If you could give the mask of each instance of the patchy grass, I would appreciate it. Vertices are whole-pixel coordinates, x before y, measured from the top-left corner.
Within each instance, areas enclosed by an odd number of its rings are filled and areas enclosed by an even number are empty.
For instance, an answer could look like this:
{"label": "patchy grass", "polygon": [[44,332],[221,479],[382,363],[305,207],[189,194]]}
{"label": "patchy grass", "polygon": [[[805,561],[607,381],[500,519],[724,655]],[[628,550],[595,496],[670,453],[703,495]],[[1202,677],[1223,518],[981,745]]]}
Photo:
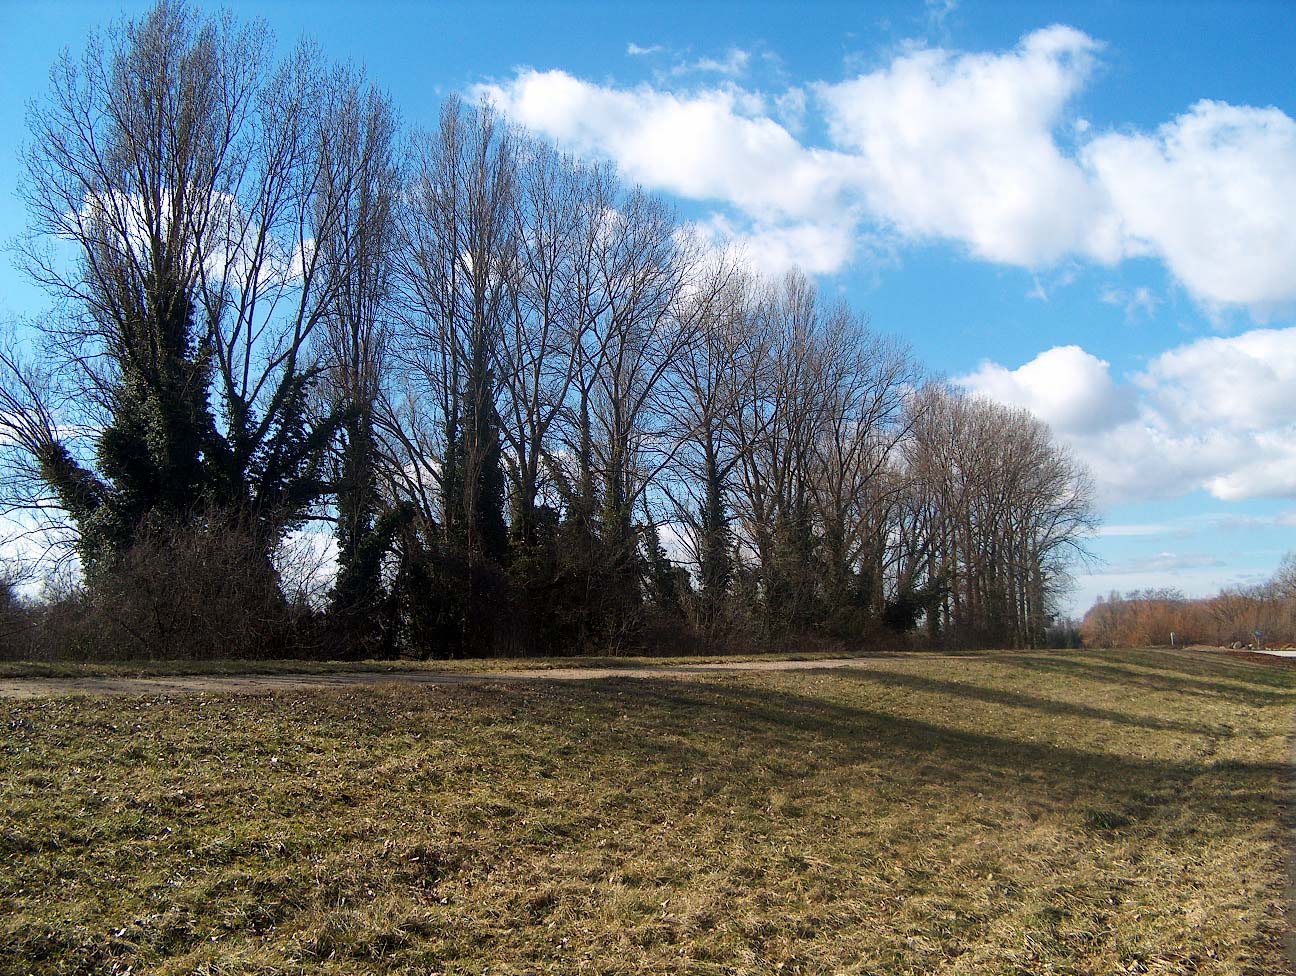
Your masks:
{"label": "patchy grass", "polygon": [[700,676],[696,679],[368,689],[237,697],[65,699],[5,703],[8,732],[0,749],[0,973],[766,973],[877,974],[1282,973],[1283,803],[1288,732],[1296,715],[1296,671],[1192,653],[1059,652],[955,659],[890,659],[867,670]]}
{"label": "patchy grass", "polygon": [[[142,660],[115,662],[0,661],[0,679],[19,678],[142,677],[326,674],[351,673],[396,673],[414,671],[429,671],[455,673],[482,673],[517,670],[545,670],[575,668],[625,668],[762,661],[807,661],[867,657],[890,657],[914,652],[856,652],[829,650],[792,653],[780,652],[695,656],[583,656],[409,660],[320,661],[297,659],[254,660],[245,659],[187,660]],[[957,652],[972,655],[981,652]]]}

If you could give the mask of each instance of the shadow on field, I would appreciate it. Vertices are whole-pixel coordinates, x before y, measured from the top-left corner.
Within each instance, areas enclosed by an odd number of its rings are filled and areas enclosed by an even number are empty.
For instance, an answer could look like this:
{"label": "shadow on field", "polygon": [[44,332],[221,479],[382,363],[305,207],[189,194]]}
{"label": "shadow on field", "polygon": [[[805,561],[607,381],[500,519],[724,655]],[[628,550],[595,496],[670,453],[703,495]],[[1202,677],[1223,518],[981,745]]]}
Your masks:
{"label": "shadow on field", "polygon": [[1160,648],[1106,652],[1112,662],[1173,672],[1194,677],[1212,677],[1281,689],[1296,689],[1296,669],[1291,668],[1284,659],[1254,655],[1249,658],[1240,658],[1229,652],[1200,649],[1179,649]]}
{"label": "shadow on field", "polygon": [[1205,735],[1217,731],[1214,727],[1206,723],[1145,716],[1134,716],[1127,713],[963,682],[931,678],[909,673],[888,671],[843,671],[841,677],[848,680],[897,687],[1012,707],[1031,709],[1051,714],[1101,721],[1145,729],[1182,732]]}
{"label": "shadow on field", "polygon": [[1082,680],[1126,687],[1134,687],[1160,692],[1210,697],[1256,707],[1272,706],[1292,702],[1292,691],[1274,691],[1201,679],[1213,676],[1234,681],[1275,686],[1272,681],[1256,682],[1249,676],[1236,676],[1211,672],[1189,675],[1165,673],[1168,669],[1159,661],[1150,661],[1139,666],[1158,668],[1159,673],[1134,670],[1117,664],[1078,660],[1073,657],[1038,655],[1007,655],[995,659],[997,663],[1038,672],[1046,672]]}
{"label": "shadow on field", "polygon": [[[937,972],[936,951],[953,960],[970,945],[988,957],[1003,936],[1046,944],[1050,972],[1114,972],[1115,953],[1166,950],[1165,972],[1197,972],[1206,947],[1187,916],[1154,934],[1130,910],[1178,913],[1181,905],[1233,906],[1234,890],[1269,870],[1286,768],[1276,745],[1289,709],[1249,710],[1296,698],[1223,671],[1186,674],[1113,654],[1028,654],[939,663],[922,675],[879,669],[438,685],[386,684],[248,694],[33,700],[9,703],[4,758],[15,775],[0,778],[0,973],[152,970],[265,973],[482,971],[502,960],[520,972],[775,972],[752,963],[778,939],[810,960],[800,973],[832,972],[876,932],[896,946],[896,965],[874,972]],[[606,941],[622,958],[583,966],[554,948],[557,938],[579,950]],[[1237,745],[1251,761],[1214,761],[1215,750]],[[1270,938],[1269,915],[1238,938]],[[698,946],[707,959],[676,963],[678,948]],[[1074,692],[1111,709],[1058,700]],[[1245,910],[1271,911],[1254,891]],[[661,967],[633,967],[657,950]],[[1213,971],[1276,972],[1274,966]]]}
{"label": "shadow on field", "polygon": [[[707,766],[717,755],[753,753],[761,757],[751,776],[788,782],[827,767],[869,764],[902,786],[940,785],[965,794],[1009,790],[1053,809],[1074,804],[1103,812],[1092,828],[1119,826],[1147,818],[1160,807],[1175,816],[1188,789],[1194,817],[1217,817],[1239,826],[1272,821],[1275,779],[1286,775],[1285,764],[1202,760],[1169,761],[1149,759],[951,728],[940,724],[788,692],[726,683],[702,686],[673,681],[609,679],[599,683],[608,697],[594,711],[605,709],[608,728],[615,728],[618,715],[633,714],[638,721],[611,734],[617,745],[682,772]],[[1108,721],[1120,713],[1064,707],[1057,714]],[[1189,723],[1168,723],[1150,728],[1176,735],[1201,736],[1201,729]],[[941,691],[961,695],[970,689],[951,682],[933,682]],[[847,676],[855,682],[888,679],[889,675],[857,673]],[[996,701],[1001,692],[972,688],[981,700]],[[688,740],[706,728],[706,746],[695,746]],[[636,729],[647,726],[653,734],[636,737]],[[1038,698],[1039,707],[1059,704]]]}

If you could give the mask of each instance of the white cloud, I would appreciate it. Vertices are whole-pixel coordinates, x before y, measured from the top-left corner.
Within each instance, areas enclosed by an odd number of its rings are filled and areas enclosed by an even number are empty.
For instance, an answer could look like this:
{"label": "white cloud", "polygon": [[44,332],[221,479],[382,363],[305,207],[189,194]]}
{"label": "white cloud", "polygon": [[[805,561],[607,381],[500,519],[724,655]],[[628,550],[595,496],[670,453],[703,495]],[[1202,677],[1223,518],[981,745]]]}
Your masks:
{"label": "white cloud", "polygon": [[755,223],[746,227],[740,226],[722,215],[716,214],[695,225],[704,240],[715,249],[729,245],[737,248],[758,272],[774,275],[795,266],[811,274],[830,273],[848,263],[856,243],[854,231],[849,222],[810,222],[779,224]]}
{"label": "white cloud", "polygon": [[[727,83],[678,89],[679,78],[633,88],[594,84],[561,71],[521,70],[510,80],[478,89],[513,117],[574,152],[613,160],[629,178],[646,186],[721,207],[725,223],[741,238],[864,237],[886,232],[903,241],[949,241],[981,259],[1035,271],[1078,260],[1110,264],[1132,257],[1155,257],[1208,308],[1244,307],[1261,318],[1296,302],[1296,124],[1280,110],[1203,101],[1153,132],[1101,131],[1075,113],[1074,104],[1096,72],[1102,44],[1076,28],[1057,25],[1028,34],[1011,50],[983,54],[911,47],[882,66],[839,83],[816,83],[767,94]],[[711,72],[735,77],[750,67],[750,54],[734,47],[725,56],[678,63],[671,75]],[[836,265],[825,266],[829,250],[822,247],[801,263],[835,271],[845,267],[859,247],[833,246]],[[1131,318],[1156,307],[1156,295],[1135,291],[1119,301]],[[827,145],[814,145],[796,136],[813,121],[825,123]],[[655,51],[631,43],[632,56]],[[1040,278],[1034,296],[1048,296]]]}
{"label": "white cloud", "polygon": [[1296,527],[1296,510],[1289,509],[1270,515],[1249,515],[1233,513],[1212,517],[1212,523],[1215,527],[1226,530],[1238,530],[1279,527],[1284,528]]}
{"label": "white cloud", "polygon": [[935,28],[942,29],[946,18],[957,9],[960,0],[925,0],[928,19]]}
{"label": "white cloud", "polygon": [[1291,394],[1296,387],[1296,329],[1258,329],[1237,336],[1204,338],[1166,351],[1153,360],[1138,381],[1166,413],[1179,417],[1185,425],[1203,428],[1219,425],[1240,433],[1259,432],[1296,424],[1296,398]]}
{"label": "white cloud", "polygon": [[1133,322],[1141,315],[1153,316],[1161,301],[1147,286],[1140,286],[1130,289],[1107,287],[1101,292],[1100,299],[1103,303],[1115,306],[1123,309],[1127,321]]}
{"label": "white cloud", "polygon": [[797,87],[793,87],[773,97],[773,116],[793,132],[799,131],[804,127],[807,108],[807,99],[804,89]]}
{"label": "white cloud", "polygon": [[984,362],[977,371],[958,380],[960,384],[999,402],[1029,409],[1059,433],[1086,434],[1110,430],[1115,425],[1133,417],[1135,407],[1133,391],[1117,387],[1110,374],[1109,363],[1091,355],[1078,346],[1070,345],[1047,350],[1014,371],[990,362]]}
{"label": "white cloud", "polygon": [[[704,234],[743,245],[756,263],[767,270],[783,270],[795,264],[812,273],[837,271],[850,261],[861,217],[844,192],[851,159],[835,151],[803,147],[786,127],[764,113],[765,100],[735,88],[705,90],[680,96],[648,87],[626,90],[594,85],[560,71],[525,71],[506,84],[480,89],[510,116],[579,155],[612,159],[630,181],[687,198],[712,202],[730,209],[699,221]],[[796,111],[795,98],[781,111]]]}
{"label": "white cloud", "polygon": [[1077,162],[1064,156],[1052,136],[1067,104],[1091,74],[1097,43],[1081,32],[1068,27],[1052,27],[1028,35],[1014,51],[999,55],[955,54],[939,49],[922,49],[896,59],[887,68],[838,84],[817,86],[835,140],[859,153],[862,190],[873,211],[908,237],[953,239],[966,243],[979,258],[1034,268],[1049,264],[1075,250],[1108,250],[1102,239],[1110,235],[1101,201]]}
{"label": "white cloud", "polygon": [[[291,234],[287,240],[265,229],[234,194],[210,189],[205,195],[195,192],[189,206],[206,208],[201,234],[187,230],[181,236],[199,257],[203,276],[214,291],[220,291],[226,282],[264,292],[299,285],[316,248],[313,237],[299,243]],[[153,246],[151,229],[163,234],[184,222],[173,215],[168,202],[160,214],[153,213],[140,192],[103,191],[87,191],[79,211],[64,215],[65,239],[78,240],[88,235],[103,233],[114,248],[120,248],[138,268],[148,267]],[[170,193],[164,195],[164,201],[171,201]]]}
{"label": "white cloud", "polygon": [[1296,432],[1290,428],[1285,431],[1260,431],[1244,442],[1248,451],[1236,453],[1234,463],[1229,469],[1207,479],[1205,485],[1213,496],[1227,500],[1239,500],[1254,497],[1296,497],[1296,448],[1291,439]]}
{"label": "white cloud", "polygon": [[670,76],[681,76],[693,74],[715,74],[735,78],[746,73],[752,61],[752,53],[736,46],[726,50],[721,57],[705,56],[689,61],[686,52],[672,49],[663,44],[641,45],[629,41],[626,50],[627,57],[646,57],[667,54],[673,62],[665,73]]}
{"label": "white cloud", "polygon": [[1184,534],[1184,529],[1180,526],[1176,526],[1169,523],[1136,523],[1134,524],[1104,524],[1097,529],[1095,535],[1099,537],[1128,537],[1163,536],[1177,533]]}
{"label": "white cloud", "polygon": [[742,49],[734,47],[729,49],[721,59],[705,57],[692,62],[685,62],[672,69],[672,73],[683,74],[695,72],[700,73],[710,73],[736,77],[746,72],[750,59],[750,53]]}
{"label": "white cloud", "polygon": [[1105,567],[1105,575],[1114,576],[1140,575],[1150,573],[1154,573],[1160,576],[1174,571],[1223,566],[1223,562],[1217,555],[1206,553],[1184,553],[1169,551],[1165,551],[1139,557],[1114,565]]}
{"label": "white cloud", "polygon": [[1160,522],[1103,524],[1094,533],[1099,537],[1129,538],[1138,537],[1189,537],[1205,532],[1255,530],[1265,530],[1275,528],[1290,528],[1296,525],[1296,509],[1286,509],[1269,514],[1248,514],[1229,511],[1200,513]]}
{"label": "white cloud", "polygon": [[1201,101],[1187,113],[1160,127],[1154,135],[1117,133],[1101,135],[1085,146],[1082,157],[1109,198],[1121,225],[1124,254],[1156,254],[1195,295],[1208,302],[1265,307],[1289,302],[1296,297],[1296,228],[1293,223],[1296,194],[1296,122],[1276,108],[1237,107],[1221,102]]}
{"label": "white cloud", "polygon": [[727,202],[760,219],[832,215],[849,159],[832,151],[804,148],[784,127],[767,116],[751,114],[763,101],[734,89],[709,89],[693,95],[678,95],[645,87],[628,91],[590,84],[561,71],[525,71],[507,85],[481,88],[504,112],[576,153],[611,158],[632,181],[689,198]]}
{"label": "white cloud", "polygon": [[1029,299],[1049,303],[1052,294],[1075,283],[1078,276],[1078,271],[1074,265],[1067,265],[1057,271],[1046,275],[1035,271],[1031,276],[1032,286],[1024,296]]}
{"label": "white cloud", "polygon": [[1254,330],[1235,337],[1200,339],[1164,352],[1126,383],[1114,381],[1106,364],[1076,346],[1052,348],[1014,371],[990,362],[956,381],[966,388],[1010,405],[1026,407],[1045,420],[1090,468],[1104,502],[1163,497],[1203,490],[1223,500],[1268,497],[1296,497],[1296,401],[1289,394],[1296,381],[1296,330]]}

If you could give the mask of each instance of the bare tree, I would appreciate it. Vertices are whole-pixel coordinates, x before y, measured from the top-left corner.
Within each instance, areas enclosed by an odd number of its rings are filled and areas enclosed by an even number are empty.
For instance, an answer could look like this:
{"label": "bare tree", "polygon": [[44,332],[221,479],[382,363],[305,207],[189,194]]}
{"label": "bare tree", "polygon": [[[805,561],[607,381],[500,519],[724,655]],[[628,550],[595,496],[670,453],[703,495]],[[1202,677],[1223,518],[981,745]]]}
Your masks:
{"label": "bare tree", "polygon": [[669,504],[670,520],[682,528],[681,542],[697,583],[698,617],[702,626],[711,630],[721,623],[734,578],[736,557],[730,496],[732,476],[742,458],[727,430],[739,402],[737,377],[751,372],[753,365],[748,358],[757,352],[750,339],[749,318],[756,279],[733,266],[731,256],[720,256],[707,270],[709,285],[688,298],[701,321],[697,340],[682,351],[674,370],[675,386],[673,409],[677,419],[680,448],[661,489]]}
{"label": "bare tree", "polygon": [[821,545],[825,602],[830,613],[844,615],[843,623],[881,609],[885,598],[885,515],[894,485],[886,476],[898,444],[908,435],[914,416],[906,409],[907,395],[917,383],[920,375],[908,352],[898,342],[872,334],[842,305],[832,311],[820,342],[815,364],[819,374],[819,412],[811,452],[812,476],[811,489]]}
{"label": "bare tree", "polygon": [[[336,425],[334,417],[312,426],[306,415],[315,371],[309,341],[350,268],[323,260],[340,229],[348,186],[331,173],[331,79],[317,68],[318,54],[303,46],[277,69],[271,62],[265,25],[240,26],[228,17],[206,19],[182,3],[162,1],[143,17],[94,37],[81,60],[66,56],[53,68],[49,97],[31,110],[24,193],[31,224],[22,251],[26,269],[55,299],[58,311],[41,322],[47,360],[58,364],[56,383],[42,393],[44,416],[28,411],[27,452],[78,530],[82,557],[92,562],[126,548],[149,513],[180,522],[222,509],[253,520],[267,555],[281,533],[322,490],[319,458]],[[30,386],[31,370],[11,361],[7,387]],[[97,430],[84,449],[64,431]]]}
{"label": "bare tree", "polygon": [[604,213],[602,198],[606,176],[535,140],[526,140],[520,147],[519,189],[514,199],[515,240],[514,261],[507,278],[509,315],[501,333],[496,364],[501,390],[501,424],[512,496],[512,532],[525,545],[537,544],[538,522],[537,509],[545,468],[545,453],[575,380],[585,331],[592,317],[587,299],[589,244]]}
{"label": "bare tree", "polygon": [[460,541],[467,551],[501,559],[506,547],[495,368],[508,307],[508,282],[516,263],[514,205],[517,190],[515,138],[490,107],[468,108],[452,97],[443,107],[438,131],[416,137],[414,170],[405,215],[405,246],[400,270],[409,313],[403,352],[413,385],[408,440],[416,464],[436,457],[432,471],[439,488],[442,529],[446,539]]}
{"label": "bare tree", "polygon": [[397,127],[394,110],[354,69],[339,69],[326,91],[331,103],[323,108],[335,122],[325,146],[324,178],[333,184],[325,198],[338,201],[337,233],[320,243],[320,258],[338,281],[324,315],[319,354],[324,367],[327,409],[342,419],[331,472],[338,559],[337,580],[332,592],[332,609],[346,624],[353,653],[371,652],[381,636],[382,561],[393,540],[397,516],[383,487],[390,470],[382,436],[393,322],[394,273],[400,176],[395,143]]}
{"label": "bare tree", "polygon": [[939,582],[942,593],[939,606],[929,608],[929,629],[967,643],[1038,646],[1069,581],[1064,569],[1071,560],[1085,557],[1084,543],[1095,523],[1087,474],[1052,439],[1047,426],[1028,413],[934,387],[921,394],[922,415],[907,446],[907,464],[924,496],[931,540],[929,577]]}
{"label": "bare tree", "polygon": [[753,555],[768,627],[775,631],[809,626],[814,599],[813,538],[810,464],[819,392],[814,360],[819,318],[815,289],[803,275],[792,272],[775,285],[768,286],[749,312],[751,353],[741,359],[748,369],[738,377],[739,387],[727,430],[738,455],[735,501],[740,548]]}

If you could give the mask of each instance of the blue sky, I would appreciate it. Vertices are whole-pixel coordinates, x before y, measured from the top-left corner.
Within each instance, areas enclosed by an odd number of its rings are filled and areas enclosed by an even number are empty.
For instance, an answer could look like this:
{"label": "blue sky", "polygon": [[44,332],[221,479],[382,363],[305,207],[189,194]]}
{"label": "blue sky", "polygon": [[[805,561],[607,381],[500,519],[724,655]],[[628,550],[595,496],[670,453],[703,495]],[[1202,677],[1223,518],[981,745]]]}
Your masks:
{"label": "blue sky", "polygon": [[[775,270],[795,260],[867,314],[876,329],[904,337],[927,367],[985,395],[1035,409],[1093,470],[1106,526],[1092,545],[1100,564],[1080,575],[1072,606],[1082,610],[1106,590],[1169,584],[1194,595],[1266,577],[1296,541],[1296,228],[1296,7],[1288,3],[946,3],[228,4],[239,18],[263,17],[284,47],[309,34],[331,59],[363,62],[413,126],[430,123],[448,92],[487,93],[518,119],[571,150],[615,160],[626,175],[674,199],[683,215],[720,240],[738,240],[757,264]],[[24,104],[45,91],[48,68],[65,45],[79,52],[91,28],[146,4],[0,3],[0,239],[11,240],[24,228],[15,148],[25,139]],[[45,302],[5,261],[0,266],[0,313],[36,315]]]}

